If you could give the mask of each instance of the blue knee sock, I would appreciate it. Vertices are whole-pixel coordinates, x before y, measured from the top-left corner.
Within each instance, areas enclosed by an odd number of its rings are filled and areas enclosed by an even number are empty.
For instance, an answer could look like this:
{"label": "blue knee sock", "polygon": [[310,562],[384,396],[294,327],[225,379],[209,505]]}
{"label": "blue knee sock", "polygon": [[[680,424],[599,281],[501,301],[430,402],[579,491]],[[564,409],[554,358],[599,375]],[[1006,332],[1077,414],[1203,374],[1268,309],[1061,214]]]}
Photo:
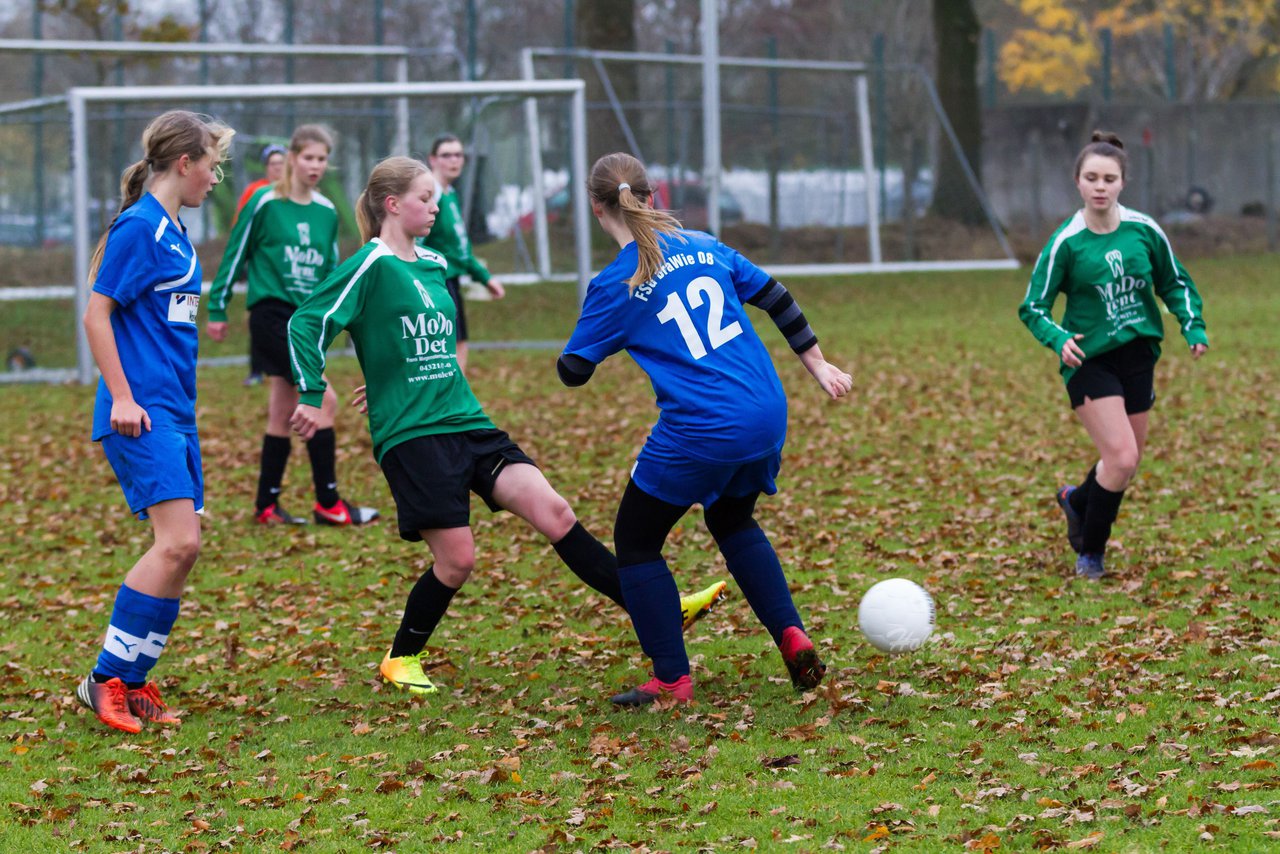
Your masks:
{"label": "blue knee sock", "polygon": [[619,567],[619,578],[624,599],[642,649],[652,659],[655,677],[664,682],[673,682],[691,672],[683,641],[680,599],[675,581],[665,561],[658,560],[639,564]]}
{"label": "blue knee sock", "polygon": [[757,617],[768,631],[776,644],[780,643],[783,631],[789,626],[804,627],[792,599],[786,579],[775,551],[764,532],[756,525],[731,534],[718,544],[729,570]]}
{"label": "blue knee sock", "polygon": [[[103,681],[114,677],[126,682],[137,682],[136,673],[145,674],[155,662],[167,641],[168,631],[176,617],[178,600],[160,598],[141,593],[122,584],[116,596],[110,623],[93,673]],[[164,633],[157,633],[156,627],[164,625]],[[139,658],[146,658],[147,662],[139,663]]]}
{"label": "blue knee sock", "polygon": [[167,645],[171,631],[179,613],[181,599],[173,598],[157,598],[158,607],[155,619],[146,636],[146,640],[139,648],[139,653],[127,683],[132,684],[145,683],[150,670],[154,667]]}

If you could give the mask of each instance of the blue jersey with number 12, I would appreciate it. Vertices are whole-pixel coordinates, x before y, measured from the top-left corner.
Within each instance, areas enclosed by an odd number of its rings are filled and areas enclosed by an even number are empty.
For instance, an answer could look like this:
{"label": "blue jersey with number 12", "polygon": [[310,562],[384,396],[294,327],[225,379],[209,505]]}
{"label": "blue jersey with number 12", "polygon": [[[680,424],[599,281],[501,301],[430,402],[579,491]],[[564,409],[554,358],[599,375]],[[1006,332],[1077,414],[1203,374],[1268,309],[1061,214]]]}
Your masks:
{"label": "blue jersey with number 12", "polygon": [[627,282],[637,268],[637,244],[627,244],[612,263],[591,281],[579,321],[564,352],[596,364],[624,348],[651,379],[661,415],[648,440],[700,460],[722,463],[746,462],[780,450],[786,433],[786,398],[771,358],[747,318],[743,304],[768,283],[771,277],[736,251],[702,232],[681,231],[678,238],[658,235],[665,262],[653,279],[630,291]]}

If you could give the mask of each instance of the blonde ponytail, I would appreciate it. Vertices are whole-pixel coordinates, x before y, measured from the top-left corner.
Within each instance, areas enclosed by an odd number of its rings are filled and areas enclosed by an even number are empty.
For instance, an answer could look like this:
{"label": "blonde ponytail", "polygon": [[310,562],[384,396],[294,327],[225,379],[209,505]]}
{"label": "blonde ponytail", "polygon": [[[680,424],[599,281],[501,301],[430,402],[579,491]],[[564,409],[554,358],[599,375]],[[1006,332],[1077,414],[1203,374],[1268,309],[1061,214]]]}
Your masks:
{"label": "blonde ponytail", "polygon": [[380,234],[385,214],[385,203],[388,198],[403,195],[408,192],[413,182],[421,175],[429,172],[428,167],[420,161],[405,156],[392,156],[378,163],[371,172],[367,184],[356,201],[356,217],[362,240],[367,242]]}
{"label": "blonde ponytail", "polygon": [[587,186],[588,192],[597,203],[620,214],[637,245],[637,268],[627,283],[632,290],[652,278],[664,261],[659,234],[679,237],[678,232],[682,225],[669,211],[653,209],[648,202],[652,197],[652,190],[642,163],[631,155],[623,152],[615,152],[598,159],[592,168]]}

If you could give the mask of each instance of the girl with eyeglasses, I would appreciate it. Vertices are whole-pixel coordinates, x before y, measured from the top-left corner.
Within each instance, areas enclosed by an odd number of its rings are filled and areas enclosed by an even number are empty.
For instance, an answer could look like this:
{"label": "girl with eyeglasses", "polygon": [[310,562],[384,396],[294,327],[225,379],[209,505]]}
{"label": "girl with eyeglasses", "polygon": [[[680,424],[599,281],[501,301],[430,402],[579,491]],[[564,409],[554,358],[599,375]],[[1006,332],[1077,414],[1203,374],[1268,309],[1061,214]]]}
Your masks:
{"label": "girl with eyeglasses", "polygon": [[465,164],[465,149],[459,138],[451,134],[443,134],[433,141],[428,161],[437,187],[437,202],[440,209],[434,226],[422,244],[447,258],[448,266],[446,277],[446,286],[457,308],[457,321],[456,325],[458,365],[465,372],[467,361],[469,331],[460,281],[460,277],[465,274],[486,287],[492,299],[501,299],[505,294],[505,288],[474,255],[454,185]]}

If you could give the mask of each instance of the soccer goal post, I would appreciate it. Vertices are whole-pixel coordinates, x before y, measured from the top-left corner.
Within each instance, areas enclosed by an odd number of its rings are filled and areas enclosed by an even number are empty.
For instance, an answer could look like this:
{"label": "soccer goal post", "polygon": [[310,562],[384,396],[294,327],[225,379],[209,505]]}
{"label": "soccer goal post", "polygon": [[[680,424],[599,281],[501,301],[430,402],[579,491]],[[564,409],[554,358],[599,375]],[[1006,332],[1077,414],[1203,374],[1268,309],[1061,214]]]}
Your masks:
{"label": "soccer goal post", "polygon": [[[940,102],[932,78],[917,64],[774,59],[732,56],[529,47],[522,50],[522,77],[536,79],[536,60],[557,59],[599,79],[606,102],[591,108],[610,115],[633,153],[650,167],[651,176],[674,187],[672,198],[684,187],[698,200],[683,208],[718,234],[725,213],[756,230],[740,235],[749,242],[767,224],[774,255],[786,257],[784,229],[809,241],[816,231],[828,231],[834,257],[768,263],[777,274],[802,275],[1017,268],[1017,258]],[[965,256],[933,248],[942,241],[923,239],[944,223],[922,221],[935,189],[936,164],[944,151],[956,160],[985,224],[950,235],[950,250],[964,248]],[[608,68],[620,68],[637,77],[648,97],[629,104],[619,99]],[[691,129],[701,115],[701,171],[691,149],[699,142]],[[845,232],[863,231],[866,251],[856,251]],[[719,84],[722,69],[734,71],[724,87]],[[780,148],[792,149],[790,166]],[[530,125],[539,120],[530,107]]]}
{"label": "soccer goal post", "polygon": [[[90,224],[91,195],[89,113],[91,105],[114,104],[200,105],[207,110],[218,102],[335,100],[433,98],[481,98],[504,95],[517,98],[559,97],[569,99],[569,140],[570,206],[574,237],[574,251],[579,299],[584,297],[590,276],[589,211],[586,195],[586,109],[584,81],[570,80],[458,82],[438,83],[364,83],[124,87],[74,87],[66,93],[71,126],[72,200],[76,317],[84,314],[90,291],[88,272],[94,239]],[[93,360],[83,328],[77,324],[77,379],[84,384],[93,379]],[[397,134],[397,146],[407,145],[404,134]],[[393,153],[408,154],[402,146]]]}

